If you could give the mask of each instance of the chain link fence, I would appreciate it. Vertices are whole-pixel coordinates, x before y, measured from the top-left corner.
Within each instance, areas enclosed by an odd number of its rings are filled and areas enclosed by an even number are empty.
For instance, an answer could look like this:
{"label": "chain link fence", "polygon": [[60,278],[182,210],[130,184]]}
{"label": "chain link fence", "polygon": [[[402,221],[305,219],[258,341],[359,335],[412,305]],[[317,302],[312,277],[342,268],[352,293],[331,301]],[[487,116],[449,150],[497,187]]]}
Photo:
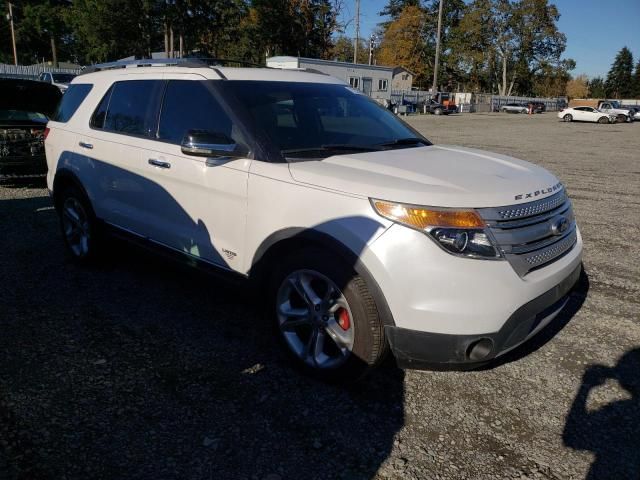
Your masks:
{"label": "chain link fence", "polygon": [[5,78],[15,78],[22,79],[37,80],[40,74],[44,72],[76,74],[81,73],[81,69],[57,68],[52,67],[45,64],[27,65],[18,65],[0,64],[0,77]]}

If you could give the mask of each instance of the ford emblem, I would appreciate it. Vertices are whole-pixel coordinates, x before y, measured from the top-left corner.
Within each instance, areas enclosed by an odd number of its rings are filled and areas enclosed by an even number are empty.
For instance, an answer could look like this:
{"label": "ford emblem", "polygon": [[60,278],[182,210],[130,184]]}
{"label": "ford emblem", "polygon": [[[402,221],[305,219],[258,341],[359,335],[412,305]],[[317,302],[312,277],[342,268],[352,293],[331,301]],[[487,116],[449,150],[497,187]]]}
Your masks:
{"label": "ford emblem", "polygon": [[564,233],[569,227],[569,222],[567,218],[563,216],[557,216],[553,221],[551,225],[551,231],[553,235],[560,235]]}

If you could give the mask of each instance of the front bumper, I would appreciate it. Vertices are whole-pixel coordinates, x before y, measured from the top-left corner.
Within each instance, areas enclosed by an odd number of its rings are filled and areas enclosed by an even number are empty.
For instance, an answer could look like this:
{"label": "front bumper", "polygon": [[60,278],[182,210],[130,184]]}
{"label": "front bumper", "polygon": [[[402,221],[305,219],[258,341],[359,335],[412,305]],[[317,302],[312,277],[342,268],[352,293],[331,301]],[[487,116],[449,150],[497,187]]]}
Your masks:
{"label": "front bumper", "polygon": [[576,284],[580,276],[582,266],[578,265],[564,280],[544,293],[518,308],[508,319],[499,331],[483,334],[464,335],[427,332],[392,326],[385,327],[385,332],[399,367],[415,369],[425,368],[440,369],[459,369],[472,368],[485,364],[491,360],[517,347],[532,337],[553,320],[566,304],[570,292]]}

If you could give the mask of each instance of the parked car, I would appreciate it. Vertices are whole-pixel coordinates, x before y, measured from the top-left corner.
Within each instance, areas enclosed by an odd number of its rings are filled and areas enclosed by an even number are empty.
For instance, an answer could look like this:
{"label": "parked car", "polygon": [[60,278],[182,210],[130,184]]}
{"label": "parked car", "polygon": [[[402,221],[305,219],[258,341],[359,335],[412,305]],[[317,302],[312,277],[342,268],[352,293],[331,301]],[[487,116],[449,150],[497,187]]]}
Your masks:
{"label": "parked car", "polygon": [[334,77],[293,70],[209,67],[174,60],[143,66],[137,62],[96,67],[97,71],[76,77],[61,102],[62,115],[51,121],[45,145],[49,168],[47,179],[69,256],[80,262],[91,262],[109,244],[103,240],[110,233],[156,248],[192,263],[256,286],[256,299],[264,297],[282,344],[296,365],[315,376],[332,380],[353,380],[381,362],[389,348],[401,367],[415,368],[430,365],[467,368],[484,364],[532,338],[560,312],[581,272],[582,241],[564,185],[545,168],[506,156],[462,147],[436,146],[389,111]]}
{"label": "parked car", "polygon": [[62,94],[56,87],[32,80],[8,79],[0,79],[0,138],[0,175],[41,174],[46,172],[46,164],[43,141],[48,117],[53,114]]}
{"label": "parked car", "polygon": [[533,112],[536,113],[543,113],[546,111],[546,107],[545,103],[541,102],[533,101],[535,102],[531,102],[531,104],[533,108]]}
{"label": "parked car", "polygon": [[584,106],[577,106],[579,107],[567,108],[558,112],[558,118],[560,118],[566,122],[578,121],[591,122],[595,122],[603,124],[612,123],[616,123],[617,119],[617,116],[613,114],[608,114],[592,107]]}
{"label": "parked car", "polygon": [[609,114],[616,115],[617,121],[621,123],[635,121],[629,107],[623,107],[617,100],[595,99],[572,99],[569,104],[570,107],[581,106],[587,106],[595,108],[602,112]]}
{"label": "parked car", "polygon": [[628,106],[629,112],[630,117],[635,121],[640,120],[640,106]]}
{"label": "parked car", "polygon": [[77,75],[67,73],[42,72],[38,79],[44,82],[49,83],[59,88],[63,94],[67,89],[69,84],[73,79]]}
{"label": "parked car", "polygon": [[528,106],[524,104],[520,103],[509,103],[500,107],[500,111],[504,113],[528,113]]}
{"label": "parked car", "polygon": [[457,113],[457,106],[453,103],[445,105],[434,100],[430,99],[429,101],[424,103],[424,113],[428,113],[438,115]]}

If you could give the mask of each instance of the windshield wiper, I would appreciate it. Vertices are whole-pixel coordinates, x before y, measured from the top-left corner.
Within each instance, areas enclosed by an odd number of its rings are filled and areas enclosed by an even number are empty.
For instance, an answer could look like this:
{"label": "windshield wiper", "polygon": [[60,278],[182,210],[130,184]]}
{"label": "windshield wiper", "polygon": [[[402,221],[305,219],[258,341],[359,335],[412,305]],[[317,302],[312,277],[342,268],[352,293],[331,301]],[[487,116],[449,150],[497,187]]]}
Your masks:
{"label": "windshield wiper", "polygon": [[430,145],[430,143],[421,138],[417,137],[405,137],[407,138],[402,138],[387,142],[379,144],[377,146],[384,147],[388,147],[399,146],[410,145],[421,144],[426,146]]}
{"label": "windshield wiper", "polygon": [[381,145],[368,145],[346,144],[325,144],[314,147],[282,150],[282,153],[286,155],[311,152],[325,152],[348,151],[366,152],[371,151],[379,151],[383,149]]}

